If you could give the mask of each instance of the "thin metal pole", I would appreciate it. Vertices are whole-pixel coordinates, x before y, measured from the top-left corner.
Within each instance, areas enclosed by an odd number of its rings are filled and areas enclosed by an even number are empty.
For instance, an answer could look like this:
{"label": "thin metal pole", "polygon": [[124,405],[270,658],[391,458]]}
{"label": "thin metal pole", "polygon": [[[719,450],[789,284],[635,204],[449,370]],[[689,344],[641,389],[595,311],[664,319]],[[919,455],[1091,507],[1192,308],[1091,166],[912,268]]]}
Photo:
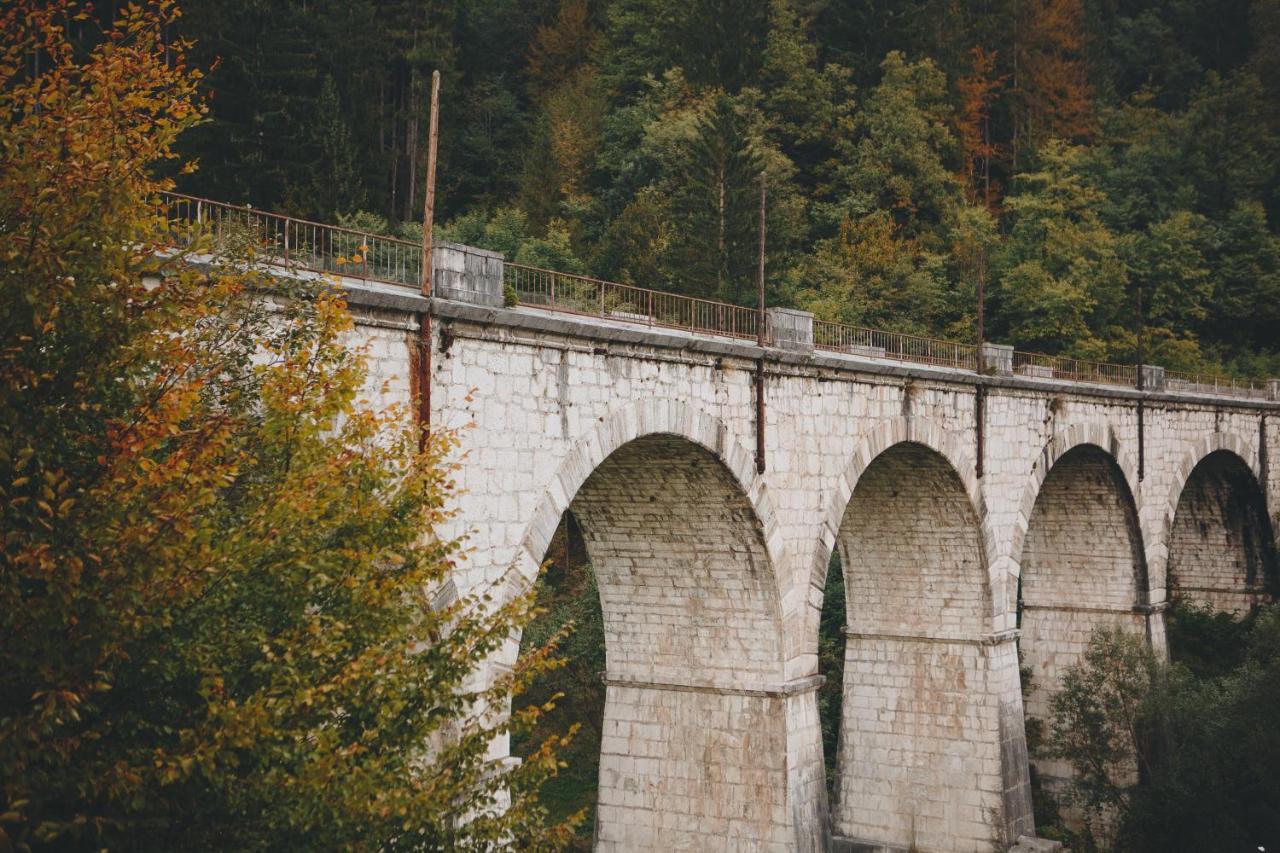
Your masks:
{"label": "thin metal pole", "polygon": [[438,110],[440,75],[437,69],[432,76],[427,172],[424,208],[421,292],[427,301],[419,322],[420,334],[419,338],[421,375],[419,383],[419,449],[424,450],[430,437],[431,423],[431,399],[433,334],[430,304],[433,288],[433,225],[435,198],[436,159],[438,132]]}

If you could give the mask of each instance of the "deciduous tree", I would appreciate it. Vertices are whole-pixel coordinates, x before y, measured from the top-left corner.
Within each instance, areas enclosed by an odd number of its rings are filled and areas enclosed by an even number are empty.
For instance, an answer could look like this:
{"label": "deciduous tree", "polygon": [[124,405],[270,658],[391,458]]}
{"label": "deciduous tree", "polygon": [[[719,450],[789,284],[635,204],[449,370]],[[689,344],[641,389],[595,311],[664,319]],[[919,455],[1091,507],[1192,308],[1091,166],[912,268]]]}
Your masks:
{"label": "deciduous tree", "polygon": [[533,792],[557,766],[551,736],[516,770],[496,768],[487,760],[491,740],[538,717],[538,707],[507,718],[476,712],[504,707],[512,692],[549,664],[547,647],[532,651],[508,677],[473,680],[477,667],[527,619],[529,601],[440,596],[463,545],[441,534],[450,498],[449,436],[439,435],[420,454],[416,429],[401,412],[367,405],[363,361],[347,344],[352,321],[341,300],[328,291],[282,290],[279,282],[242,272],[254,235],[230,235],[238,262],[224,268],[218,243],[181,231],[213,265],[200,270],[172,251],[175,234],[156,196],[167,184],[150,176],[156,165],[172,159],[176,136],[203,116],[183,44],[162,38],[176,13],[168,0],[127,8],[80,53],[67,38],[68,29],[90,26],[81,3],[12,3],[0,15],[0,425],[0,847],[7,849],[551,849],[567,838],[568,827],[547,825]]}

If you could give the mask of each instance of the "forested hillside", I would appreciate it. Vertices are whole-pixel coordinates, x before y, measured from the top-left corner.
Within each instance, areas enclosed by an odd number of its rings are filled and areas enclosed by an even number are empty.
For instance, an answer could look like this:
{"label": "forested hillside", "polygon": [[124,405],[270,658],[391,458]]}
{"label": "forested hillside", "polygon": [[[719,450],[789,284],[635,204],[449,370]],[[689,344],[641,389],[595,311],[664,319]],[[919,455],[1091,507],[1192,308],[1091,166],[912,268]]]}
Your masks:
{"label": "forested hillside", "polygon": [[205,66],[213,119],[186,138],[201,166],[181,187],[202,195],[374,228],[412,231],[422,205],[428,81],[433,68],[443,71],[439,220],[456,239],[497,248],[523,261],[736,302],[753,301],[760,172],[768,175],[769,299],[850,323],[973,339],[977,281],[985,281],[989,338],[1031,349],[1124,362],[1137,358],[1136,303],[1141,289],[1146,307],[1148,361],[1183,369],[1219,366],[1244,374],[1280,374],[1280,0],[415,0],[187,0],[182,26]]}

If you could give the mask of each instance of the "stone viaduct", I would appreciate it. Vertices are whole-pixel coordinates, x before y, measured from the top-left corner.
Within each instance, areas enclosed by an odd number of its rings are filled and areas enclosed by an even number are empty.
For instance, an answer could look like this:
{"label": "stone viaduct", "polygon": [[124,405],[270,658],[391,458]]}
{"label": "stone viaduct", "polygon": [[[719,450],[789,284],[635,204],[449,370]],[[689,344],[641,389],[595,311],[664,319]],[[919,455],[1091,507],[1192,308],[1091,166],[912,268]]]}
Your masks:
{"label": "stone viaduct", "polygon": [[[800,335],[785,348],[495,304],[496,299],[437,287],[469,301],[432,299],[432,423],[462,431],[458,533],[468,533],[471,552],[456,582],[461,591],[496,582],[514,594],[532,583],[563,513],[571,507],[582,527],[597,578],[606,627],[607,691],[599,786],[597,850],[1006,850],[1019,835],[1034,835],[1023,718],[1044,715],[1047,689],[1100,625],[1123,625],[1164,648],[1163,610],[1175,592],[1231,610],[1261,599],[1275,579],[1273,508],[1280,497],[1280,470],[1268,465],[1268,449],[1280,444],[1280,402],[1110,387],[1011,375],[998,362],[990,375],[811,350]],[[372,359],[371,390],[408,400],[422,297],[349,283],[359,340]],[[818,619],[832,551],[845,570],[848,623],[836,797],[828,803],[816,703]],[[766,401],[764,472],[756,470],[753,380],[763,357]],[[1019,649],[1039,686],[1024,704],[1019,682]],[[979,439],[978,397],[986,402]]]}
{"label": "stone viaduct", "polygon": [[[596,847],[600,851],[1004,851],[1034,830],[1024,720],[1045,714],[1046,693],[1100,625],[1124,626],[1164,649],[1164,610],[1175,593],[1225,609],[1244,609],[1273,591],[1280,470],[1267,457],[1280,443],[1280,382],[1251,399],[1175,390],[1151,368],[1145,390],[1018,374],[1005,348],[987,347],[983,372],[890,360],[856,346],[845,352],[814,350],[812,319],[798,312],[774,312],[774,346],[641,324],[633,314],[603,311],[593,317],[503,305],[502,257],[448,245],[436,248],[434,299],[406,287],[341,278],[357,321],[352,343],[369,355],[369,404],[416,399],[421,319],[430,311],[431,424],[461,431],[458,512],[453,533],[467,535],[470,552],[453,582],[460,594],[491,584],[512,595],[533,584],[559,520],[571,508],[583,530],[602,600],[607,666]],[[829,803],[816,700],[819,614],[833,552],[845,571],[847,619],[842,718],[835,794]],[[1023,703],[1018,653],[1037,685]],[[764,422],[757,424],[756,377],[763,380]],[[495,665],[511,665],[519,651],[514,638]],[[763,427],[763,459],[756,459],[757,426]]]}

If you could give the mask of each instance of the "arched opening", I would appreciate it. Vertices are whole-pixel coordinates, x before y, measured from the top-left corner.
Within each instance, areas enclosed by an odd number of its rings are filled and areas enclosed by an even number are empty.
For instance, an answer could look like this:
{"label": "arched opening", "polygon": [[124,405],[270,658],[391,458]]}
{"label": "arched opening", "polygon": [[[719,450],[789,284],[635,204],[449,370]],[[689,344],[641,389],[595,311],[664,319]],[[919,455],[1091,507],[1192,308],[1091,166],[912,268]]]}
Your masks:
{"label": "arched opening", "polygon": [[1246,463],[1235,454],[1221,449],[1206,456],[1196,465],[1182,490],[1170,529],[1168,573],[1169,598],[1183,600],[1212,610],[1244,615],[1271,598],[1276,591],[1277,567],[1274,538],[1260,485]]}
{"label": "arched opening", "polygon": [[[1053,465],[1040,485],[1023,544],[1017,604],[1028,741],[1032,748],[1032,783],[1038,792],[1055,793],[1070,776],[1069,764],[1035,756],[1035,745],[1050,712],[1050,699],[1060,686],[1062,675],[1082,657],[1095,630],[1116,625],[1146,635],[1146,569],[1134,500],[1119,466],[1110,455],[1095,445],[1080,445],[1063,454]],[[1036,819],[1040,824],[1056,822],[1058,815],[1044,813],[1054,805],[1050,798],[1038,799]]]}
{"label": "arched opening", "polygon": [[542,646],[551,636],[572,622],[573,630],[560,647],[559,656],[567,662],[564,667],[543,674],[521,698],[522,703],[543,705],[562,693],[554,708],[540,719],[537,729],[511,741],[511,754],[523,759],[549,736],[565,732],[576,723],[580,728],[570,745],[559,754],[567,766],[544,784],[539,797],[557,821],[585,809],[586,817],[569,849],[573,851],[590,851],[594,836],[605,697],[605,642],[599,593],[580,525],[571,510],[565,511],[544,556],[546,568],[535,599],[543,612],[526,627],[521,638],[521,652]]}
{"label": "arched opening", "polygon": [[840,556],[840,549],[836,546],[830,555],[824,587],[818,634],[818,673],[824,680],[816,695],[821,733],[828,802],[835,803],[839,740],[842,722],[847,618],[843,563]]}
{"label": "arched opening", "polygon": [[1195,466],[1182,489],[1169,530],[1167,593],[1173,605],[1168,615],[1167,633],[1170,656],[1202,675],[1224,674],[1242,662],[1257,607],[1274,599],[1277,588],[1277,560],[1273,532],[1260,485],[1245,461],[1233,452],[1221,449],[1205,456]]}
{"label": "arched opening", "polygon": [[615,450],[583,482],[570,505],[599,595],[605,670],[594,839],[596,851],[723,849],[729,839],[757,848],[794,845],[787,802],[787,736],[782,679],[782,641],[774,572],[760,523],[745,493],[725,466],[711,452],[683,438],[666,434],[641,437]]}
{"label": "arched opening", "polygon": [[902,442],[879,454],[860,475],[839,528],[837,543],[844,572],[846,627],[843,673],[843,697],[832,812],[835,835],[874,848],[990,851],[1001,831],[991,826],[994,814],[1019,822],[1009,811],[1018,783],[1007,767],[1000,697],[1002,672],[1016,679],[1013,643],[991,634],[991,604],[979,517],[960,478],[944,456],[921,444]]}

